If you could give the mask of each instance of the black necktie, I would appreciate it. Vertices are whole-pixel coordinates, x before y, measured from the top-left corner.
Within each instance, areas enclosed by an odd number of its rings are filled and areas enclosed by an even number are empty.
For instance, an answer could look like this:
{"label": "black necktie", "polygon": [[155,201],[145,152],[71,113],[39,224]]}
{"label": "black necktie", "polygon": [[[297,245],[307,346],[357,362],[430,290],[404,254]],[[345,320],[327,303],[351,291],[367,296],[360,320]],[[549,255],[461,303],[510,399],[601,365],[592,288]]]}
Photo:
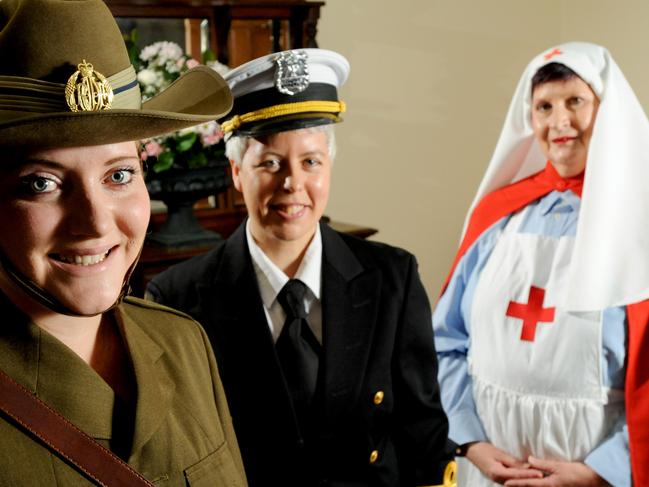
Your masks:
{"label": "black necktie", "polygon": [[316,387],[318,371],[320,345],[311,330],[306,319],[307,315],[304,305],[304,297],[307,289],[303,282],[294,279],[288,281],[279,293],[277,299],[287,315],[284,326],[276,343],[276,351],[298,414],[310,406]]}

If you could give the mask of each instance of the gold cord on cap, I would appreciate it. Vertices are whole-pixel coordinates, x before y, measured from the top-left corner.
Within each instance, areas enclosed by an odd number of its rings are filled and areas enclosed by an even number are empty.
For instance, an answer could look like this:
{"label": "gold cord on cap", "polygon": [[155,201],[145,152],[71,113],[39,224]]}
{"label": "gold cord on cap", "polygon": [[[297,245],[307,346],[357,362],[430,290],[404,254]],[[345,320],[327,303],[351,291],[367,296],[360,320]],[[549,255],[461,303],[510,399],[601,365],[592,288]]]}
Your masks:
{"label": "gold cord on cap", "polygon": [[244,114],[235,116],[221,124],[221,129],[224,133],[228,133],[238,129],[242,124],[271,119],[277,117],[301,113],[315,112],[328,113],[343,113],[346,109],[345,103],[341,101],[313,101],[308,101],[282,104],[264,108]]}
{"label": "gold cord on cap", "polygon": [[113,99],[113,91],[111,86],[107,79],[100,73],[94,70],[93,65],[84,61],[78,65],[78,70],[70,76],[66,85],[65,92],[66,100],[69,107],[72,112],[85,111],[98,111],[110,109]]}

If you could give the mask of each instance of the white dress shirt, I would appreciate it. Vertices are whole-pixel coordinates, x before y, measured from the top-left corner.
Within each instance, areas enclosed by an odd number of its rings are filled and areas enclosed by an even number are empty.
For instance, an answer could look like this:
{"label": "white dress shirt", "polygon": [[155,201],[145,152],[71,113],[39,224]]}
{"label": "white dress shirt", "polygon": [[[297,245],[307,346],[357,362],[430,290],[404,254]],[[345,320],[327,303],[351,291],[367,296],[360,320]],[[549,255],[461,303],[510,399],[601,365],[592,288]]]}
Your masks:
{"label": "white dress shirt", "polygon": [[[255,241],[251,234],[249,220],[246,224],[246,237],[268,324],[275,342],[278,338],[285,323],[286,314],[276,298],[285,284],[289,281],[289,277],[271,261]],[[316,231],[309,245],[294,277],[304,283],[307,288],[304,299],[305,308],[307,312],[307,319],[311,329],[318,341],[322,344],[321,274],[322,262],[322,242],[320,229],[317,225]]]}

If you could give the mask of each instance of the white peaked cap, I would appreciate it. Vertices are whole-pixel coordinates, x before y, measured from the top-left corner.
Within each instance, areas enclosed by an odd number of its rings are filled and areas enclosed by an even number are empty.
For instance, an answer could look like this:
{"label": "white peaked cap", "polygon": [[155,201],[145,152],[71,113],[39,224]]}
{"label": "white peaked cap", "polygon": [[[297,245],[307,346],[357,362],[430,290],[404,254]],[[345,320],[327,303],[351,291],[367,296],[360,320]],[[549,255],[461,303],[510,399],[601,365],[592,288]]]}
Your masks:
{"label": "white peaked cap", "polygon": [[[277,53],[274,53],[248,62],[228,72],[225,77],[235,97],[275,86],[275,74]],[[306,48],[297,50],[307,54],[311,83],[324,83],[338,87],[342,86],[349,76],[350,66],[346,58],[337,52],[316,48]]]}
{"label": "white peaked cap", "polygon": [[346,110],[345,104],[339,99],[337,90],[347,79],[350,69],[348,61],[341,55],[332,51],[321,49],[296,49],[268,55],[251,61],[227,73],[225,79],[233,92],[234,100],[233,108],[221,125],[227,137],[231,135],[255,136],[339,122],[343,119],[339,116]]}

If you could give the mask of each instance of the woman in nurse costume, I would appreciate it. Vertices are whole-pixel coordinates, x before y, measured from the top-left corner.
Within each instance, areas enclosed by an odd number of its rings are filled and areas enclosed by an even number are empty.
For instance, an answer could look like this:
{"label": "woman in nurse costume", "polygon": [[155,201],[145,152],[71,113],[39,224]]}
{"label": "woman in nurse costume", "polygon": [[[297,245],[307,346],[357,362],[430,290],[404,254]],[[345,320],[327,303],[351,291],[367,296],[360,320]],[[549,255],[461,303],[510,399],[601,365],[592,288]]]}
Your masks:
{"label": "woman in nurse costume", "polygon": [[458,466],[458,482],[474,487],[493,485],[632,485],[648,485],[649,473],[640,469],[649,462],[649,430],[641,412],[649,406],[649,392],[641,387],[649,378],[640,353],[649,314],[649,227],[642,222],[649,209],[649,122],[620,69],[605,48],[587,43],[566,43],[543,52],[529,63],[517,87],[498,144],[467,219],[463,240],[433,316],[443,404],[449,417],[451,439],[459,445],[458,454],[467,456]]}

